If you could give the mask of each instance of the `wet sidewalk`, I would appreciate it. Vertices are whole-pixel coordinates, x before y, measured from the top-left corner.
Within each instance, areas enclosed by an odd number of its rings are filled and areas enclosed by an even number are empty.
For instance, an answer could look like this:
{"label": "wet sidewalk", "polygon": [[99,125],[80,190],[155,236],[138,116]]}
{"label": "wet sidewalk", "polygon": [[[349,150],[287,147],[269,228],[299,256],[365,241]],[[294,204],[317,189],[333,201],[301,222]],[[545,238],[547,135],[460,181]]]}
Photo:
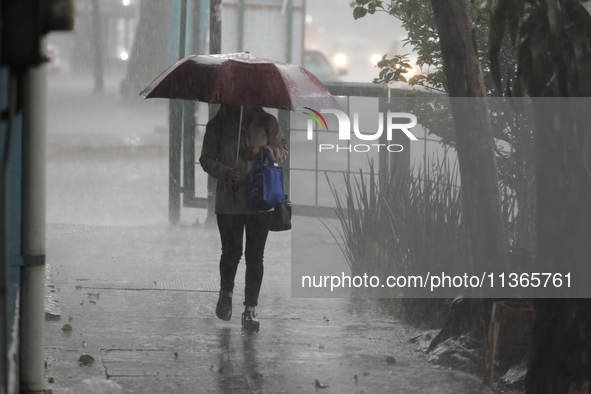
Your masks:
{"label": "wet sidewalk", "polygon": [[[51,268],[52,296],[58,301],[62,319],[46,322],[46,386],[61,394],[182,393],[487,393],[477,378],[459,371],[442,369],[427,362],[426,356],[408,341],[418,334],[392,317],[383,315],[373,301],[354,299],[291,299],[291,232],[270,234],[265,259],[265,275],[257,313],[262,326],[258,335],[244,335],[240,328],[243,294],[244,263],[239,266],[232,321],[224,323],[214,313],[217,298],[220,243],[217,229],[187,224],[203,220],[203,212],[187,209],[181,213],[185,224],[173,227],[166,224],[168,195],[168,119],[166,102],[155,101],[124,103],[117,96],[118,79],[109,82],[104,96],[93,96],[90,78],[62,75],[49,80],[47,260]],[[328,247],[310,232],[310,220],[294,216],[293,225],[305,230],[310,249]],[[85,367],[78,362],[83,355],[89,355],[95,361]],[[68,323],[72,331],[61,330]]]}
{"label": "wet sidewalk", "polygon": [[[166,225],[124,227],[88,226],[69,224],[49,224],[47,231],[47,257],[61,312],[61,320],[46,322],[46,376],[54,393],[324,393],[490,393],[477,378],[459,371],[441,369],[428,363],[425,356],[408,340],[417,334],[392,317],[381,314],[374,301],[355,299],[292,299],[290,293],[290,232],[270,234],[265,259],[265,275],[258,311],[261,327],[259,334],[245,335],[239,327],[242,309],[244,266],[241,262],[237,277],[232,321],[226,322],[217,319],[214,312],[218,285],[218,264],[220,245],[216,229],[187,224],[175,227]],[[82,355],[90,355],[95,361],[84,367],[78,362]],[[313,219],[294,218],[294,225],[305,225],[305,221]],[[71,324],[72,331],[62,331],[63,324]]]}

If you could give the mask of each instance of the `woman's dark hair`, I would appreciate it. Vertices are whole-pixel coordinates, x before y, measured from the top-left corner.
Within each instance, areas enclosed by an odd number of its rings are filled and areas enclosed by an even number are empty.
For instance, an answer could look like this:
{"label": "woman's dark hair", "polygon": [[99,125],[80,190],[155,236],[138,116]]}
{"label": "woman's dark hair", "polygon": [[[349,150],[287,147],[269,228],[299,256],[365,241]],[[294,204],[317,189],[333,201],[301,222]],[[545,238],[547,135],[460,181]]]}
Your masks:
{"label": "woman's dark hair", "polygon": [[237,105],[223,104],[221,104],[216,116],[219,115],[225,118],[230,118],[230,119],[234,118],[237,119],[239,118],[240,110],[241,106]]}
{"label": "woman's dark hair", "polygon": [[[240,118],[240,114],[241,106],[239,105],[221,104],[219,109],[211,121],[219,122],[223,125],[230,123],[237,123]],[[252,115],[260,114],[264,114],[265,112],[262,107],[253,106],[250,110],[252,113]],[[243,117],[247,114],[243,113]]]}

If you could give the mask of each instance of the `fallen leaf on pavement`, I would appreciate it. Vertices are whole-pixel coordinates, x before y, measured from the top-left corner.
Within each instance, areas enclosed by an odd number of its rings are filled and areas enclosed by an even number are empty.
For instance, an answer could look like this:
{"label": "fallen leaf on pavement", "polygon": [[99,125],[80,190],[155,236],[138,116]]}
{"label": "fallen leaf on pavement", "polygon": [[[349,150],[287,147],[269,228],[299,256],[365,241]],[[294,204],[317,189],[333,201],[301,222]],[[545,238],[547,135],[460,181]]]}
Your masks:
{"label": "fallen leaf on pavement", "polygon": [[320,383],[318,379],[316,379],[314,383],[314,385],[317,389],[321,389],[329,387],[328,385],[324,385]]}
{"label": "fallen leaf on pavement", "polygon": [[84,366],[88,366],[93,364],[95,361],[95,360],[92,356],[84,354],[82,355],[81,355],[78,361],[80,365]]}

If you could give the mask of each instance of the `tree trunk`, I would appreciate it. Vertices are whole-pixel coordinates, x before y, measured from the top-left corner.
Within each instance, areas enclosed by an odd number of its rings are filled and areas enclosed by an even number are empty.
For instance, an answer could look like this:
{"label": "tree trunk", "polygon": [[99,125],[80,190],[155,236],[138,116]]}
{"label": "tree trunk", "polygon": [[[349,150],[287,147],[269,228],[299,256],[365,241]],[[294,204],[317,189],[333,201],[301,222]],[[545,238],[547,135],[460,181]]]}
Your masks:
{"label": "tree trunk", "polygon": [[[565,98],[535,99],[534,106],[536,113],[535,137],[536,143],[537,211],[537,267],[544,272],[580,272],[572,276],[572,287],[588,288],[589,276],[586,272],[591,254],[591,169],[591,125],[588,119],[589,99]],[[587,298],[551,299],[535,299],[534,324],[532,338],[532,349],[526,381],[526,393],[531,394],[554,394],[579,393],[585,382],[591,383],[591,301]],[[560,290],[552,293],[550,289],[545,289],[544,296],[561,297]]]}
{"label": "tree trunk", "polygon": [[102,17],[99,2],[98,0],[92,0],[92,6],[91,10],[92,18],[92,42],[94,58],[93,65],[94,87],[94,93],[98,94],[102,94],[104,90],[104,71],[103,48],[103,40]]}
{"label": "tree trunk", "polygon": [[[508,253],[507,238],[501,214],[501,207],[494,147],[483,76],[481,70],[477,49],[473,36],[473,25],[467,0],[431,0],[439,37],[455,129],[462,190],[462,200],[463,218],[469,233],[474,272],[498,272],[508,267]],[[481,309],[486,304],[475,300],[472,307],[462,314],[472,328],[480,329],[480,321],[489,308]],[[459,327],[466,327],[465,321],[454,323]],[[470,313],[473,312],[479,308],[481,313]]]}
{"label": "tree trunk", "polygon": [[171,0],[142,0],[140,4],[140,20],[135,34],[134,43],[129,59],[126,76],[121,85],[121,96],[136,99],[140,91],[144,88],[163,71],[168,67],[168,48]]}
{"label": "tree trunk", "polygon": [[537,198],[536,193],[535,166],[535,153],[533,137],[528,131],[534,128],[523,124],[519,124],[520,120],[516,117],[514,146],[515,174],[514,189],[518,205],[517,214],[515,220],[517,228],[514,231],[514,246],[525,249],[529,251],[535,251],[536,205]]}

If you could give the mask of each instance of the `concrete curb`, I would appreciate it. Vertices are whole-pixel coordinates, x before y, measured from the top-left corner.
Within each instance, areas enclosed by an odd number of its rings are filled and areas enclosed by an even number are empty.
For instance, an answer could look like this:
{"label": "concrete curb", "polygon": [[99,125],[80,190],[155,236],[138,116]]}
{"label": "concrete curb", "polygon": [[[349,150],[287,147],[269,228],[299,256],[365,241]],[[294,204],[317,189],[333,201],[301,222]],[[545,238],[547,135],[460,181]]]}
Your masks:
{"label": "concrete curb", "polygon": [[59,145],[49,145],[47,148],[47,160],[72,159],[80,159],[99,158],[103,159],[116,158],[143,157],[164,156],[168,157],[169,149],[169,145],[155,145]]}
{"label": "concrete curb", "polygon": [[46,263],[45,268],[45,274],[46,278],[45,283],[45,321],[51,321],[60,320],[62,315],[57,296],[56,288],[53,282],[52,269],[50,265]]}

